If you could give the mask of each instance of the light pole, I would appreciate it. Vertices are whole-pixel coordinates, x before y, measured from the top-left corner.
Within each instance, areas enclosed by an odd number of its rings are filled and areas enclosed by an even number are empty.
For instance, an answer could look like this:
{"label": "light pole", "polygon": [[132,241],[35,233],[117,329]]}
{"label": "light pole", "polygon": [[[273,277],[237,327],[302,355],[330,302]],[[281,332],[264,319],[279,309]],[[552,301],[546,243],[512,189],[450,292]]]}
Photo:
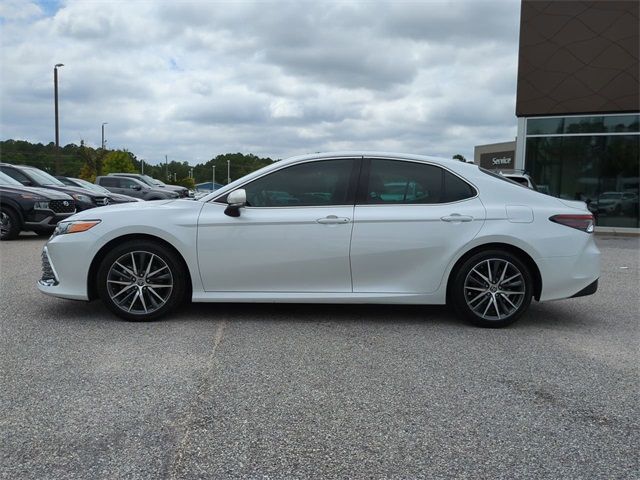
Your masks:
{"label": "light pole", "polygon": [[104,126],[108,124],[108,122],[103,122],[102,125],[101,129],[102,133],[101,147],[103,151],[105,148],[105,131]]}
{"label": "light pole", "polygon": [[64,65],[60,63],[54,65],[54,98],[55,120],[55,143],[57,156],[56,157],[56,173],[60,174],[60,159],[58,150],[59,148],[59,121],[58,98],[58,68],[64,66]]}
{"label": "light pole", "polygon": [[141,174],[145,175],[144,174],[144,159],[141,159]]}
{"label": "light pole", "polygon": [[228,172],[228,174],[227,183],[231,183],[230,174],[230,160],[227,160]]}
{"label": "light pole", "polygon": [[214,164],[212,167],[212,191],[216,190],[215,189],[215,170],[216,168]]}

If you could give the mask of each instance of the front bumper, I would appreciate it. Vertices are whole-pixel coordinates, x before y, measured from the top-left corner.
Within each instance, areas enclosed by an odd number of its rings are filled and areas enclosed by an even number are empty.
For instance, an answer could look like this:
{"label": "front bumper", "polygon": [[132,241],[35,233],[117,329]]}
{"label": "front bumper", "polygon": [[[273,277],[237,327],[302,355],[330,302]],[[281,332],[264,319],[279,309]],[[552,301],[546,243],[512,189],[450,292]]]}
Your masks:
{"label": "front bumper", "polygon": [[42,276],[37,283],[38,289],[45,294],[61,298],[77,300],[89,300],[87,281],[87,276],[94,253],[88,249],[93,245],[93,241],[87,241],[86,235],[92,235],[90,231],[77,234],[56,236],[50,239],[42,250]]}

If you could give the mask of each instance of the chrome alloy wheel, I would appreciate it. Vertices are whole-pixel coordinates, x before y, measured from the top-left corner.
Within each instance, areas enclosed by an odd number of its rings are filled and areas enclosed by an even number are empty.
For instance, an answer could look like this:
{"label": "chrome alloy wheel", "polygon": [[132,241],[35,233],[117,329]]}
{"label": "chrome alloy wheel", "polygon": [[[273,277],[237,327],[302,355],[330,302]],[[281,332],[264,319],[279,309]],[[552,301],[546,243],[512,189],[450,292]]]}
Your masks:
{"label": "chrome alloy wheel", "polygon": [[520,307],[524,301],[526,289],[523,274],[514,264],[506,260],[498,258],[491,258],[482,261],[474,266],[466,276],[464,284],[464,297],[469,308],[477,315],[485,320],[503,320],[514,314]]}
{"label": "chrome alloy wheel", "polygon": [[11,222],[11,218],[4,212],[0,212],[0,236],[3,238],[8,235],[11,230],[12,227]]}
{"label": "chrome alloy wheel", "polygon": [[174,282],[171,270],[165,261],[157,255],[150,252],[137,250],[121,255],[111,266],[107,275],[107,291],[113,303],[125,312],[136,314],[148,314],[156,311],[166,304],[173,290]]}

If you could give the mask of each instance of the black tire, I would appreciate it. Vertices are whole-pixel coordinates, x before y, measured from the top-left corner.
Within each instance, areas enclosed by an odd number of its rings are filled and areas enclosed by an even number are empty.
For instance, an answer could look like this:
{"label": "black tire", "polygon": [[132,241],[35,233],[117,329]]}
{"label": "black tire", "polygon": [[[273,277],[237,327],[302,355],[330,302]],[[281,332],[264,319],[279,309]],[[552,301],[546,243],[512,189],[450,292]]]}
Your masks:
{"label": "black tire", "polygon": [[[154,320],[170,312],[184,301],[187,284],[187,273],[182,261],[173,250],[158,242],[139,240],[132,240],[117,246],[106,254],[99,267],[96,280],[98,294],[107,307],[120,318],[131,321],[147,321]],[[163,271],[152,278],[153,273],[159,268]],[[138,258],[136,263],[130,261],[130,257]],[[126,274],[127,269],[139,275]],[[145,267],[150,260],[152,266],[150,269]],[[143,270],[150,274],[148,280],[144,274]],[[157,284],[164,284],[159,289]],[[143,297],[136,299],[135,295]],[[162,297],[166,296],[163,302]]]}
{"label": "black tire", "polygon": [[450,292],[450,303],[459,316],[480,327],[497,328],[509,325],[516,321],[529,307],[533,294],[533,278],[527,265],[516,255],[498,250],[484,250],[473,255],[461,264],[453,274]]}
{"label": "black tire", "polygon": [[3,205],[0,209],[0,240],[12,240],[18,237],[21,230],[21,225],[19,217],[14,210]]}

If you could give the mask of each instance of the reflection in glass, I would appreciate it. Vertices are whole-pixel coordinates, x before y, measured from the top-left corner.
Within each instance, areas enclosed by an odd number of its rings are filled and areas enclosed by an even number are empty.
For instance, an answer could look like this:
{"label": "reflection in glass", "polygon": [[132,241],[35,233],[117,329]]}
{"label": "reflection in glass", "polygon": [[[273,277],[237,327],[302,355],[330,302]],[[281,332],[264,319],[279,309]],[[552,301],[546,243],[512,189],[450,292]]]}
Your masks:
{"label": "reflection in glass", "polygon": [[618,135],[616,136],[577,136],[528,138],[526,142],[526,168],[543,191],[560,198],[585,201],[597,218],[597,226],[640,227],[639,219],[640,163],[640,135]]}

